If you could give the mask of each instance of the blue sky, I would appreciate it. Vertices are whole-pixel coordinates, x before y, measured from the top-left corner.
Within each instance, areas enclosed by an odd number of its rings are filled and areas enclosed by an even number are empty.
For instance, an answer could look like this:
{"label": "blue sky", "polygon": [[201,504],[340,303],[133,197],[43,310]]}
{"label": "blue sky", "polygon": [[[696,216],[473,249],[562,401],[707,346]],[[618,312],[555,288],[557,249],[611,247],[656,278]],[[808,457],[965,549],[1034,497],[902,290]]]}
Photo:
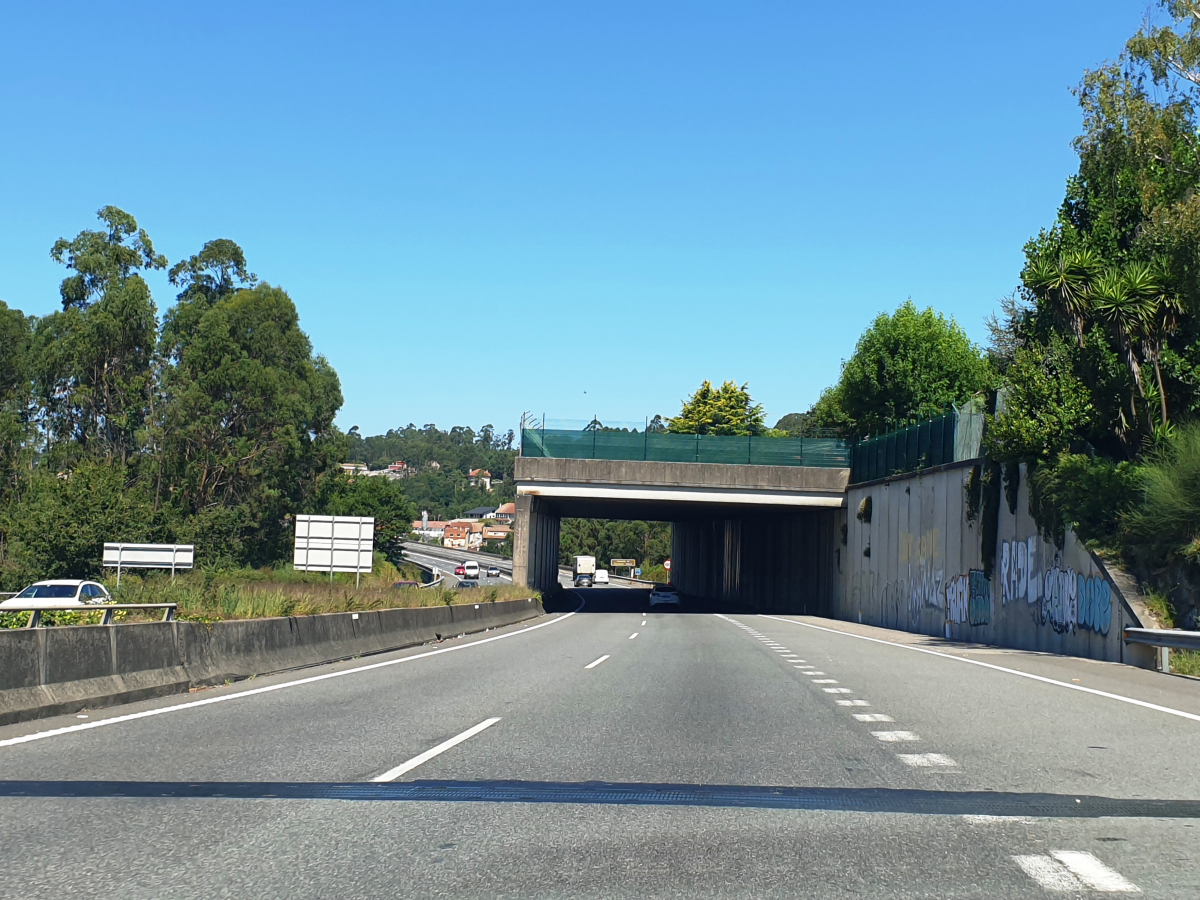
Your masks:
{"label": "blue sky", "polygon": [[[95,226],[94,210],[111,203],[132,212],[172,262],[220,236],[239,242],[258,276],[289,290],[313,343],[338,369],[346,401],[338,423],[370,434],[410,423],[515,426],[523,409],[558,418],[636,419],[673,412],[702,379],[747,381],[772,420],[812,404],[873,316],[910,298],[954,316],[977,342],[985,341],[984,319],[1016,284],[1024,241],[1051,222],[1076,161],[1070,144],[1080,125],[1072,88],[1085,69],[1117,55],[1147,10],[1134,0],[1011,0],[1003,4],[746,2],[441,2],[381,4],[229,3],[5,4],[0,39],[0,299],[31,314],[52,311],[63,272],[48,257],[53,240]],[[160,310],[174,301],[165,277],[151,278]]]}

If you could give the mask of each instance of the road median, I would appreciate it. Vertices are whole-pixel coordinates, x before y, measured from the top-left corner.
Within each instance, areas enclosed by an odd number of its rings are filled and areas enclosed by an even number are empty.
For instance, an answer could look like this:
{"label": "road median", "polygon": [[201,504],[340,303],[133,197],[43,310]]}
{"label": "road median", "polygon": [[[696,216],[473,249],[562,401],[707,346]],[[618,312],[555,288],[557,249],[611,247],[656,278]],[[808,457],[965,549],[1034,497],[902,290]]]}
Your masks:
{"label": "road median", "polygon": [[356,657],[403,649],[454,635],[474,633],[523,621],[544,614],[537,598],[433,607],[388,609],[204,623],[183,621],[0,630],[0,725],[183,692],[194,688]]}

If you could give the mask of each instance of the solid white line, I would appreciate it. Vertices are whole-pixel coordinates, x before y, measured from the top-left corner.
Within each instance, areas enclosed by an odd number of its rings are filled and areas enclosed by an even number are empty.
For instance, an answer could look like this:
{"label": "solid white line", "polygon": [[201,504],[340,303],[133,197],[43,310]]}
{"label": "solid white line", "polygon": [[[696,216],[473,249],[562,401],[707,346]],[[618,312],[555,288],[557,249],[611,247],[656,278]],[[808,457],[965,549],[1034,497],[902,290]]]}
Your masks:
{"label": "solid white line", "polygon": [[763,617],[847,637],[885,645],[905,650],[913,651],[986,668],[1037,681],[1118,701],[1200,722],[1200,715],[1144,701],[1129,697],[1012,669],[972,659],[952,655],[928,649],[865,636],[769,615]]}
{"label": "solid white line", "polygon": [[371,664],[215,697],[78,724],[8,739],[0,740],[0,747],[12,746],[69,733],[84,731],[91,729],[244,698],[410,662],[439,655],[458,651],[528,633],[564,621],[576,613],[572,612],[535,626],[526,626],[523,630],[495,636],[452,647],[443,648],[402,658]]}
{"label": "solid white line", "polygon": [[634,632],[630,637],[629,639],[631,640],[636,638],[637,637],[639,633],[638,632]]}
{"label": "solid white line", "polygon": [[1017,855],[1012,857],[1019,867],[1045,890],[1056,892],[1074,892],[1083,890],[1084,886],[1071,872],[1046,855]]}
{"label": "solid white line", "polygon": [[456,736],[428,750],[373,779],[372,782],[390,782],[459,744],[467,740],[500,721],[500,717],[489,718]]}
{"label": "solid white line", "polygon": [[606,654],[589,664],[584,667],[586,669],[591,669],[597,666],[606,660],[611,656]]}
{"label": "solid white line", "polygon": [[1050,855],[1067,868],[1081,881],[1094,890],[1102,892],[1121,892],[1140,893],[1141,889],[1114,870],[1108,867],[1091,853],[1083,851],[1051,851]]}

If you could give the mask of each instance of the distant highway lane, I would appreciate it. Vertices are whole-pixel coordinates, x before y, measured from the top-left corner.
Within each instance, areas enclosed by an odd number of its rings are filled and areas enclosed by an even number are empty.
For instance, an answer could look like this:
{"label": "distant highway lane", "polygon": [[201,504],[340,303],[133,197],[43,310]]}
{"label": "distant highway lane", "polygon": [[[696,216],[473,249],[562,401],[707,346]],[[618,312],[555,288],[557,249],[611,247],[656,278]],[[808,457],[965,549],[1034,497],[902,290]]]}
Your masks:
{"label": "distant highway lane", "polygon": [[569,610],[484,634],[127,706],[0,728],[0,881],[7,897],[201,898],[750,897],[1015,898],[1117,894],[1189,898],[1200,896],[1200,682],[1107,664],[972,646],[809,617],[647,611],[644,591],[592,589],[573,592]]}

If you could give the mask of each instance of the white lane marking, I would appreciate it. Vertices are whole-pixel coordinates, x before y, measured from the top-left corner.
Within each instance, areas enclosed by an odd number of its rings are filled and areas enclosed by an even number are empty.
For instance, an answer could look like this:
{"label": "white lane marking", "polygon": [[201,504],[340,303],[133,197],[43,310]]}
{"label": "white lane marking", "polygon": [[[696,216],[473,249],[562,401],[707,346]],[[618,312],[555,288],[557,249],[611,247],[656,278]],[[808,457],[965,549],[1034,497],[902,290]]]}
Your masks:
{"label": "white lane marking", "polygon": [[78,724],[12,738],[0,740],[0,747],[12,746],[52,737],[136,720],[245,698],[401,664],[475,647],[492,642],[524,635],[536,630],[564,621],[575,614],[578,610],[540,624],[525,627],[521,630],[478,640],[456,646],[433,650],[407,657],[370,664],[220,696]]}
{"label": "white lane marking", "polygon": [[789,650],[785,648],[773,648],[776,652],[788,655],[791,655]]}
{"label": "white lane marking", "polygon": [[606,660],[611,656],[606,654],[589,664],[584,667],[586,669],[591,669],[597,666]]}
{"label": "white lane marking", "polygon": [[630,640],[634,639],[638,636],[639,632],[634,632],[634,633],[630,635]]}
{"label": "white lane marking", "polygon": [[836,684],[840,683],[835,679],[827,678],[818,678],[816,679],[811,679],[813,684]]}
{"label": "white lane marking", "polygon": [[1077,892],[1084,890],[1084,885],[1067,869],[1048,856],[1040,855],[1017,855],[1012,857],[1019,867],[1045,890],[1055,892]]}
{"label": "white lane marking", "polygon": [[1068,869],[1077,878],[1093,890],[1100,892],[1117,892],[1140,893],[1141,889],[1114,870],[1110,868],[1088,851],[1062,851],[1050,851],[1051,856]]}
{"label": "white lane marking", "polygon": [[853,693],[852,689],[842,688],[823,688],[822,690],[827,693],[834,694],[846,694]]}
{"label": "white lane marking", "polygon": [[1007,824],[1013,824],[1032,825],[1037,823],[1034,818],[1022,816],[988,815],[964,814],[961,817],[965,823],[976,825]]}
{"label": "white lane marking", "polygon": [[937,753],[924,753],[920,754],[897,754],[898,758],[907,765],[914,767],[953,767],[958,765],[954,760],[947,756]]}
{"label": "white lane marking", "polygon": [[924,648],[846,632],[802,622],[767,615],[763,617],[829,633],[926,654],[962,663],[974,665],[1028,679],[1106,698],[1200,722],[1200,715],[1152,703],[1121,695],[1004,667],[974,659],[956,656]]}
{"label": "white lane marking", "polygon": [[[826,674],[825,672],[821,671],[811,671],[806,674],[811,675],[822,676]],[[807,668],[811,668],[811,666]]]}
{"label": "white lane marking", "polygon": [[641,624],[643,626],[647,625],[646,624],[646,620],[643,620]]}
{"label": "white lane marking", "polygon": [[454,737],[447,740],[373,779],[374,783],[390,782],[459,744],[467,740],[500,721],[501,717],[494,717],[485,720]]}
{"label": "white lane marking", "polygon": [[895,720],[888,715],[875,713],[868,713],[864,714],[852,714],[857,721],[864,722],[892,722]]}
{"label": "white lane marking", "polygon": [[857,699],[843,700],[837,700],[836,702],[839,706],[850,707],[865,707],[870,706],[869,702],[865,700]]}
{"label": "white lane marking", "polygon": [[910,731],[872,731],[871,734],[879,740],[883,742],[902,742],[919,741],[921,737]]}

